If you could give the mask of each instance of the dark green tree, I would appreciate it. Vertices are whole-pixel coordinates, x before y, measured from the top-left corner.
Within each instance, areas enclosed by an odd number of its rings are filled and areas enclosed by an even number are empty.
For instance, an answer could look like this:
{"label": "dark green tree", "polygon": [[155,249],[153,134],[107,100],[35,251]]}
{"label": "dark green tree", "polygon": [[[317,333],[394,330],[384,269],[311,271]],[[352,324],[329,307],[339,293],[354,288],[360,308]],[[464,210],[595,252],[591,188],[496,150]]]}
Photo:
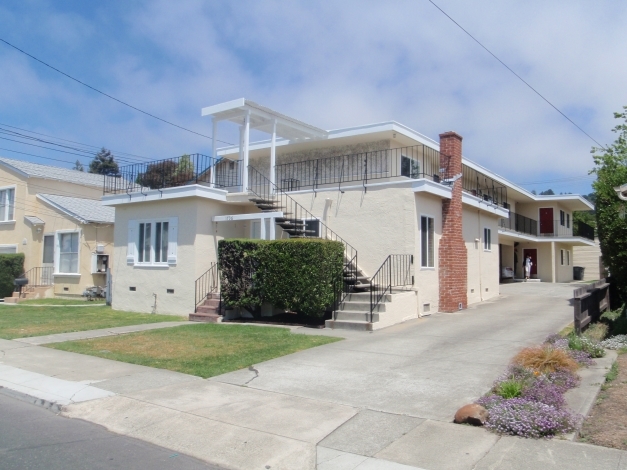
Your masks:
{"label": "dark green tree", "polygon": [[554,191],[551,189],[550,189],[540,192],[540,195],[555,195]]}
{"label": "dark green tree", "polygon": [[598,177],[593,184],[596,196],[596,214],[597,230],[604,263],[608,268],[612,277],[616,280],[619,291],[623,299],[627,299],[627,222],[625,213],[627,209],[625,201],[620,200],[614,188],[627,183],[627,105],[621,113],[615,113],[615,118],[622,121],[613,130],[618,136],[614,143],[606,148],[592,148],[595,167],[592,171]]}
{"label": "dark green tree", "polygon": [[104,175],[115,175],[119,174],[119,168],[117,163],[114,158],[113,154],[108,150],[103,147],[94,157],[89,166],[89,173],[92,173]]}
{"label": "dark green tree", "polygon": [[81,162],[77,159],[73,168],[72,169],[83,172],[84,171],[84,167]]}

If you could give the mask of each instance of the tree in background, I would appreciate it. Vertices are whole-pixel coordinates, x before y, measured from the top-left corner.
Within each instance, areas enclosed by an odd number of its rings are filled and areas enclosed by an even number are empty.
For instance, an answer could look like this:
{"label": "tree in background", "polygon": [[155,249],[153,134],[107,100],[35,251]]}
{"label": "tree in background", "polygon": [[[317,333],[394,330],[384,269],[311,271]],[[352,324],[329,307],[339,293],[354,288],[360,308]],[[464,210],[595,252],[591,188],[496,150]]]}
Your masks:
{"label": "tree in background", "polygon": [[[588,211],[577,211],[573,212],[573,219],[574,223],[582,222],[594,228],[596,233],[596,210],[590,210]],[[583,195],[583,198],[587,199],[591,203],[596,205],[596,197],[595,193],[590,193],[587,195]]]}
{"label": "tree in background", "polygon": [[84,172],[84,167],[81,162],[77,159],[73,168],[71,169],[79,171]]}
{"label": "tree in background", "polygon": [[554,191],[551,189],[550,189],[540,192],[540,195],[555,195]]}
{"label": "tree in background", "polygon": [[612,277],[617,281],[617,286],[623,299],[627,299],[627,222],[625,214],[626,209],[625,202],[619,199],[614,188],[627,183],[627,106],[625,106],[622,113],[615,113],[615,118],[623,121],[612,130],[619,135],[614,143],[606,148],[592,148],[595,167],[591,172],[596,174],[597,178],[593,185],[596,196],[596,214],[597,230],[604,263],[608,268]]}
{"label": "tree in background", "polygon": [[103,147],[94,157],[89,166],[89,173],[92,173],[104,175],[115,175],[119,174],[119,168],[117,163],[115,162],[113,154],[108,150]]}

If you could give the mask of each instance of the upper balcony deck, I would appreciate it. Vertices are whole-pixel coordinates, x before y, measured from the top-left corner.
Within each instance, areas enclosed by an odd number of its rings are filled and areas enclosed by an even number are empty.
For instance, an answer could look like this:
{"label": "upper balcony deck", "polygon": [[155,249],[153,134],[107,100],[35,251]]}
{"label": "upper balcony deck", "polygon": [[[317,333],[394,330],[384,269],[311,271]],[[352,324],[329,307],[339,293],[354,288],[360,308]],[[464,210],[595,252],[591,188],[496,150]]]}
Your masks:
{"label": "upper balcony deck", "polygon": [[[451,184],[440,177],[447,171],[448,160],[434,149],[421,144],[407,147],[380,150],[275,164],[273,173],[270,166],[256,169],[275,184],[279,190],[287,192],[304,190],[339,189],[349,186],[365,186],[371,183],[394,183],[413,180],[424,179],[445,185]],[[231,192],[244,192],[250,188],[249,178],[245,178],[243,161],[223,157],[215,158],[200,154],[194,154],[157,161],[123,166],[117,175],[104,176],[104,194],[132,194],[196,184]],[[463,191],[491,204],[507,208],[507,188],[480,172],[464,165],[462,179]]]}

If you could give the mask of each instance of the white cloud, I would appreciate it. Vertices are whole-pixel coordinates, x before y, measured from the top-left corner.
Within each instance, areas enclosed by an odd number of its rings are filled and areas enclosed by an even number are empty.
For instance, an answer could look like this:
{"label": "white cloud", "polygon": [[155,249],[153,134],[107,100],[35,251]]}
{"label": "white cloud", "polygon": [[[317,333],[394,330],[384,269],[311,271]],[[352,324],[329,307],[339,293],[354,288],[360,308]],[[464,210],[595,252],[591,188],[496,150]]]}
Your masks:
{"label": "white cloud", "polygon": [[[43,1],[50,18],[41,34],[74,45],[70,52],[97,59],[98,73],[108,75],[96,84],[118,97],[159,116],[206,134],[210,132],[209,120],[200,118],[200,107],[244,96],[326,129],[394,119],[436,139],[440,132],[453,129],[464,135],[464,155],[516,182],[585,175],[592,164],[589,152],[592,142],[513,76],[428,2],[402,1],[285,2],[273,1],[212,2],[192,1],[174,3],[162,0],[128,5],[106,12],[59,12]],[[534,0],[522,3],[466,2],[459,0],[440,0],[439,5],[544,95],[602,143],[612,142],[613,112],[627,102],[624,78],[627,74],[623,46],[627,41],[627,5],[609,1],[592,3],[582,0],[556,4]],[[11,76],[0,70],[12,106],[36,96],[50,113],[51,129],[81,141],[102,142],[125,151],[161,158],[186,152],[210,150],[210,141],[156,122],[68,83],[61,86],[56,78],[53,85],[33,64],[0,54],[0,65],[10,65]],[[579,183],[555,183],[555,190],[587,190],[587,185]],[[59,107],[70,111],[61,119],[51,117]],[[86,76],[97,81],[92,67]],[[10,112],[0,113],[5,121]],[[72,67],[80,73],[80,63]]]}

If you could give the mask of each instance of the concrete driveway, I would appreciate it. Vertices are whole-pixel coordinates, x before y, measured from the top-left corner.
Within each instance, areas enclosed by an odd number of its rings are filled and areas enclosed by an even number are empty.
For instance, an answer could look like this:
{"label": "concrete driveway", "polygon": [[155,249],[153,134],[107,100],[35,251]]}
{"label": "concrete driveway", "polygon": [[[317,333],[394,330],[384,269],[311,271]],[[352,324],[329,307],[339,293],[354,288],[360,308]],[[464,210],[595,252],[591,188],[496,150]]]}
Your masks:
{"label": "concrete driveway", "polygon": [[439,314],[370,333],[351,333],[344,341],[301,352],[259,364],[255,371],[243,370],[216,377],[210,380],[246,386],[257,389],[327,401],[350,406],[449,422],[458,408],[485,393],[495,378],[501,374],[513,355],[524,346],[540,342],[549,334],[557,332],[572,320],[573,310],[568,300],[572,296],[573,286],[563,284],[521,283],[501,286],[501,298],[473,306],[459,313]]}

